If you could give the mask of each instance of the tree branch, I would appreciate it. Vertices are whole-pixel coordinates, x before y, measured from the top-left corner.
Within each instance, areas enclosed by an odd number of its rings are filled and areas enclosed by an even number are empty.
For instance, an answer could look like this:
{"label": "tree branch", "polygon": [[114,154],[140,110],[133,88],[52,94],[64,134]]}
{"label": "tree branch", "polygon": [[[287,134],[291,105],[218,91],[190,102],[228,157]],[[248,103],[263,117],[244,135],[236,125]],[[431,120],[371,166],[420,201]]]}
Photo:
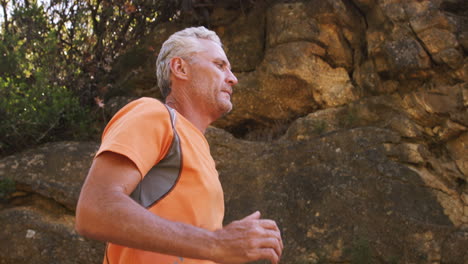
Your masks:
{"label": "tree branch", "polygon": [[9,27],[8,14],[7,10],[8,0],[4,0],[0,2],[3,10],[4,22],[4,31],[7,32],[9,31]]}

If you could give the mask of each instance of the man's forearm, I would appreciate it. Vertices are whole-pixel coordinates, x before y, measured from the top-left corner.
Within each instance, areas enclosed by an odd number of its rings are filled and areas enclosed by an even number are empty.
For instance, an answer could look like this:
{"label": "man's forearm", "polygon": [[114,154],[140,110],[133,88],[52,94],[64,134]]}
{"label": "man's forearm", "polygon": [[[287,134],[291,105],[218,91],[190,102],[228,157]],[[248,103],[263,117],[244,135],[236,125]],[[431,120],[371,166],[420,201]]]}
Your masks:
{"label": "man's forearm", "polygon": [[[216,245],[214,233],[210,231],[179,222],[173,222],[162,218],[153,214],[139,205],[126,195],[122,193],[115,193],[111,194],[101,194],[102,197],[95,200],[91,203],[84,201],[80,201],[77,211],[76,227],[78,232],[87,237],[94,239],[113,243],[128,247],[167,254],[199,259],[212,259],[212,249]],[[94,201],[101,201],[97,203]]]}

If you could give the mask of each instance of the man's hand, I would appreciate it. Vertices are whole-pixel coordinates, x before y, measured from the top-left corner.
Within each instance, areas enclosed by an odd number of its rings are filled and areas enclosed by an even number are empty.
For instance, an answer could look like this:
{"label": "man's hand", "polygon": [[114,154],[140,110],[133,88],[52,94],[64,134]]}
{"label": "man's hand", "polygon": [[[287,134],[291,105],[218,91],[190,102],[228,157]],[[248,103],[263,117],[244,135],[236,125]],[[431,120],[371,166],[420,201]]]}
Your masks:
{"label": "man's hand", "polygon": [[222,263],[243,263],[263,259],[268,260],[272,263],[278,263],[282,253],[283,245],[281,235],[276,223],[272,220],[264,219],[260,219],[260,214],[258,211],[240,220],[231,223],[222,229],[215,231],[217,243],[214,255],[215,261]]}

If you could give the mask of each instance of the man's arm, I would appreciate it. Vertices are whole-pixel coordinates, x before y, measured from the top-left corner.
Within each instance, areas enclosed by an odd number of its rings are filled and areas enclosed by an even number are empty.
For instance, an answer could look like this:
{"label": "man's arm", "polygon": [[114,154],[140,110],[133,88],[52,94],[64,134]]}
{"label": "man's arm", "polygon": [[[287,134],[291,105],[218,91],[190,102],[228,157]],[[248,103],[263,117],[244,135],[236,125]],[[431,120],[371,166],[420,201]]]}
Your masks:
{"label": "man's arm", "polygon": [[233,222],[222,229],[213,232],[193,226],[181,223],[169,221],[153,214],[135,202],[129,196],[141,179],[141,175],[133,162],[124,156],[110,152],[103,152],[94,161],[81,191],[76,212],[76,229],[80,234],[93,239],[110,242],[128,247],[167,254],[199,259],[207,259],[222,263],[242,263],[255,260],[266,259],[274,263],[278,263],[283,247],[280,232],[274,221],[270,220],[260,219],[260,214],[257,212],[241,220]]}

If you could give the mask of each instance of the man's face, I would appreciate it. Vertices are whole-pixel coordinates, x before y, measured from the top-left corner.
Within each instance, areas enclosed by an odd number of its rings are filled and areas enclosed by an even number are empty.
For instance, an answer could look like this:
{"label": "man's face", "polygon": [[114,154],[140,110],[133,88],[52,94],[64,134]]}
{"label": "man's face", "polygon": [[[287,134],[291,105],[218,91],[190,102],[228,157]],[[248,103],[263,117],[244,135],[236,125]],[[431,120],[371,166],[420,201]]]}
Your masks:
{"label": "man's face", "polygon": [[232,93],[232,86],[238,83],[236,78],[231,71],[230,64],[223,49],[215,42],[208,40],[199,40],[200,44],[203,48],[201,52],[194,54],[189,63],[191,71],[191,86],[192,98],[197,105],[217,118],[228,112],[232,109],[231,97]]}

